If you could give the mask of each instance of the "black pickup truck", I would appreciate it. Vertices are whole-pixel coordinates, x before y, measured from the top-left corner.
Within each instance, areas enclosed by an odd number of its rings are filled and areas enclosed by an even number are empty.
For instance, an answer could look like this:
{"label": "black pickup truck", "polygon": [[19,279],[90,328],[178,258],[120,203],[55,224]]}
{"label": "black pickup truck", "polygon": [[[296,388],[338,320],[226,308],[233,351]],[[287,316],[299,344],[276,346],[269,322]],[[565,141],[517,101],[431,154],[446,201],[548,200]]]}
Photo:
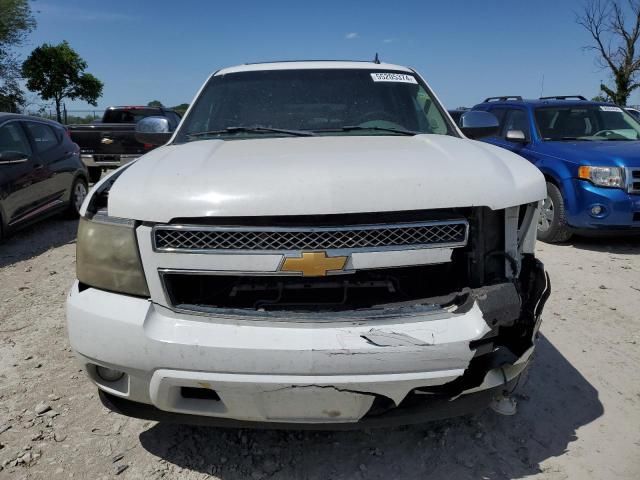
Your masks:
{"label": "black pickup truck", "polygon": [[163,116],[167,118],[171,127],[174,131],[180,121],[180,115],[175,111],[159,107],[133,106],[115,106],[107,108],[101,121],[90,124],[70,125],[68,127],[72,140],[79,145],[82,160],[88,168],[91,182],[95,182],[100,179],[103,170],[118,167],[144,154],[155,147],[149,144],[142,144],[135,139],[135,125],[141,119],[150,116]]}

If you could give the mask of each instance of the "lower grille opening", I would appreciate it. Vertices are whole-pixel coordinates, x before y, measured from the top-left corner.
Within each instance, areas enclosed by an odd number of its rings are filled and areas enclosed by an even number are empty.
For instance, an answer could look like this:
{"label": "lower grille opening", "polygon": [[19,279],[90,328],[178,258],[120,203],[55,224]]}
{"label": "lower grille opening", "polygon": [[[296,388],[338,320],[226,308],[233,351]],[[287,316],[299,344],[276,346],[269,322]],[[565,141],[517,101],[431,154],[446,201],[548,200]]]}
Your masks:
{"label": "lower grille opening", "polygon": [[181,397],[189,399],[210,400],[219,401],[221,400],[218,394],[213,390],[205,388],[187,387],[181,387]]}
{"label": "lower grille opening", "polygon": [[334,311],[370,308],[378,305],[403,302],[447,294],[465,287],[464,272],[458,272],[459,265],[449,263],[445,264],[403,268],[380,269],[333,276],[308,278],[289,276],[238,276],[171,273],[164,274],[164,282],[172,304],[178,308],[189,309],[215,308],[267,310]]}
{"label": "lower grille opening", "polygon": [[633,221],[636,222],[640,222],[640,212],[635,212],[633,215]]}

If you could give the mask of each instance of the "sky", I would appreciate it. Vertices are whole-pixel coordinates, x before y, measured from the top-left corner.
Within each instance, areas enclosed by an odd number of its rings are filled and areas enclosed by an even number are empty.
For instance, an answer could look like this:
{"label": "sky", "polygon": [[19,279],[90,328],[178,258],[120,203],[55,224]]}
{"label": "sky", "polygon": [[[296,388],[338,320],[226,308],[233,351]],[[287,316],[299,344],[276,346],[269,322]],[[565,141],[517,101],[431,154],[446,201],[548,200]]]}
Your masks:
{"label": "sky", "polygon": [[[590,97],[598,94],[600,81],[610,81],[608,73],[597,66],[593,52],[584,50],[590,39],[586,31],[574,22],[584,0],[508,0],[393,1],[325,0],[319,2],[264,0],[223,1],[165,0],[36,0],[32,2],[38,26],[20,52],[25,56],[39,44],[66,41],[88,62],[87,71],[101,79],[105,86],[98,106],[143,104],[156,99],[169,106],[190,102],[201,85],[211,73],[222,67],[250,62],[303,59],[337,59],[372,60],[377,51],[382,61],[417,68],[447,108],[472,106],[488,96],[517,95],[534,98],[541,95],[580,94]],[[67,101],[67,109],[94,108],[80,101]],[[640,93],[636,91],[630,99],[630,104],[640,103]]]}

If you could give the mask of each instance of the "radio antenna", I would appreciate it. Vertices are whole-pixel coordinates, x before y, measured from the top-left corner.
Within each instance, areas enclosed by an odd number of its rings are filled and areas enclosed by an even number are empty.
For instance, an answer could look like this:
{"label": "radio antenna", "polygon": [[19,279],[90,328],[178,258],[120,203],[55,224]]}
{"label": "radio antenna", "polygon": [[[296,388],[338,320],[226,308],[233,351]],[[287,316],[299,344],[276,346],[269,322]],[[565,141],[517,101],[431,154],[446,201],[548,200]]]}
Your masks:
{"label": "radio antenna", "polygon": [[380,62],[378,53],[376,51],[375,57],[373,63],[378,64],[382,63]]}

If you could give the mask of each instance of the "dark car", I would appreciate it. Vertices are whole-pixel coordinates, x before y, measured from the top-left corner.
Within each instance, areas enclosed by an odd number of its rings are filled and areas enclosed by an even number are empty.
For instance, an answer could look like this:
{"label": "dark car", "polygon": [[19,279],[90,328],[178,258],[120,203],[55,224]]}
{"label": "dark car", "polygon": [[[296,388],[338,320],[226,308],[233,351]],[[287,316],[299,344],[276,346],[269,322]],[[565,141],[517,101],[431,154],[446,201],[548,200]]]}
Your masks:
{"label": "dark car", "polygon": [[72,140],[80,146],[82,162],[88,167],[91,182],[99,181],[103,170],[115,168],[135,159],[153,149],[154,145],[141,143],[135,138],[135,126],[138,121],[149,116],[161,116],[166,117],[173,131],[181,121],[180,115],[175,111],[161,107],[131,106],[108,107],[104,113],[102,121],[84,125],[69,125],[69,130]]}
{"label": "dark car", "polygon": [[80,159],[79,148],[70,138],[66,129],[59,123],[34,117],[4,113],[0,113],[0,237],[40,219],[58,213],[62,213],[72,218],[77,216],[88,189],[88,172]]}

